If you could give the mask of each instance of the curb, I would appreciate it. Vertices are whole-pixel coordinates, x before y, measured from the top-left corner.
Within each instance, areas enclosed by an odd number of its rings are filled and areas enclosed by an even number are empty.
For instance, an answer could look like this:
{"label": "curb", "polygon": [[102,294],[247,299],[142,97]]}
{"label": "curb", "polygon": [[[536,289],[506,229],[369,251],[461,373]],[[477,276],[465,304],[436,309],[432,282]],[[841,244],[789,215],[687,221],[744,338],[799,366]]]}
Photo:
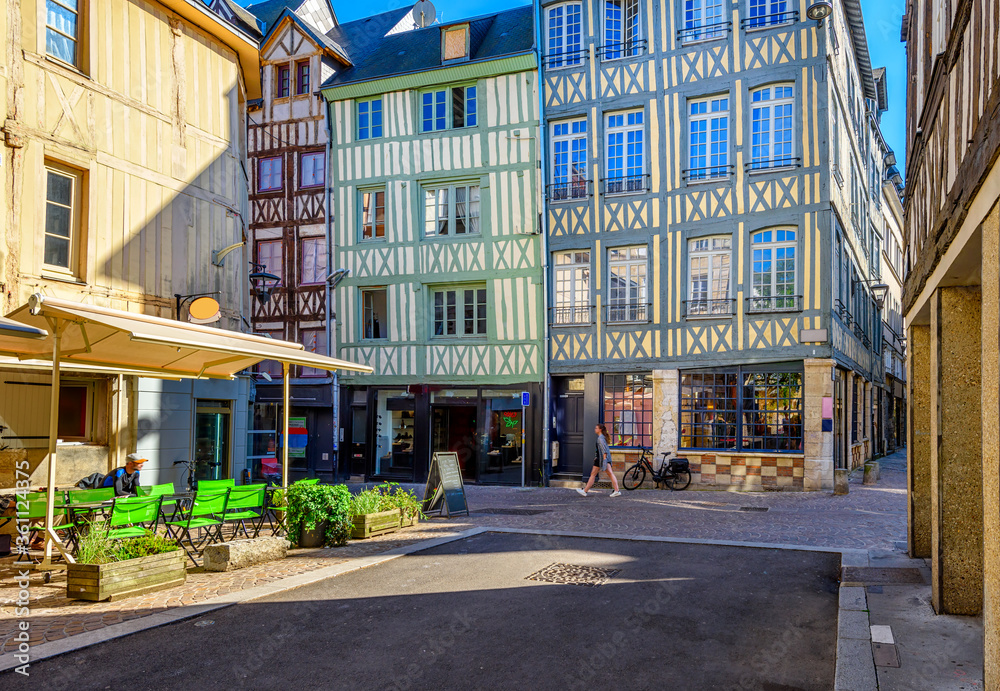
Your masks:
{"label": "curb", "polygon": [[[878,688],[877,677],[872,649],[870,620],[865,587],[859,583],[842,582],[839,589],[838,630],[835,678],[835,691],[871,691]],[[868,553],[844,555],[841,566],[869,566]]]}

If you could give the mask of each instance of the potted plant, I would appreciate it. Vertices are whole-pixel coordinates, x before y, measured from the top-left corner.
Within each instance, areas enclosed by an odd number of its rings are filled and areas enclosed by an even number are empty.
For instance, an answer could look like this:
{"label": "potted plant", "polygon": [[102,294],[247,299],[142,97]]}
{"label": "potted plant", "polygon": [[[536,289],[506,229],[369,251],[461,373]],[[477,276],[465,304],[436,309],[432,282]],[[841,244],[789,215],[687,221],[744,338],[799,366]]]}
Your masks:
{"label": "potted plant", "polygon": [[351,498],[350,511],[353,527],[352,538],[361,539],[392,532],[406,526],[412,525],[420,514],[420,504],[412,492],[402,489],[397,483],[390,483],[363,490]]}
{"label": "potted plant", "polygon": [[300,481],[289,486],[285,499],[287,507],[287,538],[299,547],[317,547],[327,545],[340,546],[345,545],[351,533],[349,519],[350,492],[342,485],[307,484]]}
{"label": "potted plant", "polygon": [[387,502],[400,510],[400,528],[414,525],[421,517],[425,517],[422,511],[422,501],[418,499],[414,492],[403,488],[396,483],[388,483],[382,487]]}
{"label": "potted plant", "polygon": [[184,583],[187,575],[185,554],[174,541],[148,531],[145,536],[117,540],[110,538],[108,528],[102,525],[94,525],[80,540],[76,563],[67,565],[67,597],[91,601],[114,600],[176,586]]}

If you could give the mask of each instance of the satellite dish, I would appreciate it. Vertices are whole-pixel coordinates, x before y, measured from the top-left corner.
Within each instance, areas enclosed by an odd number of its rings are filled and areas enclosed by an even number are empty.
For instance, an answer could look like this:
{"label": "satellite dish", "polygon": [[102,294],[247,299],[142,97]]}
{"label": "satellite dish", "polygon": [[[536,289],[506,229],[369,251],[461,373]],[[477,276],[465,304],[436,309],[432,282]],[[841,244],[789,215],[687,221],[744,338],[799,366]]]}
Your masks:
{"label": "satellite dish", "polygon": [[207,324],[216,322],[220,320],[221,316],[219,303],[214,299],[210,297],[200,297],[192,302],[189,307],[189,312],[188,319],[191,323],[200,324]]}
{"label": "satellite dish", "polygon": [[428,0],[420,0],[414,6],[411,13],[414,23],[419,28],[425,28],[431,25],[436,20],[436,11],[434,5]]}

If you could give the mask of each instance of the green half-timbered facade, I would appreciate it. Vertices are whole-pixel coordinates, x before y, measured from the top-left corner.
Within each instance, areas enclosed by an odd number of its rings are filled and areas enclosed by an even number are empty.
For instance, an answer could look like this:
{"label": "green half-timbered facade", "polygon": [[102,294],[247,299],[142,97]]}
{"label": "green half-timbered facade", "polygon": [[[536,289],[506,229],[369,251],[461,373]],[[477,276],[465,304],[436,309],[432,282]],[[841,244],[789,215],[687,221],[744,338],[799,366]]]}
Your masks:
{"label": "green half-timbered facade", "polygon": [[569,479],[588,474],[593,422],[604,421],[621,458],[629,458],[639,446],[679,453],[690,459],[695,480],[708,485],[832,488],[835,467],[850,467],[868,456],[872,361],[879,357],[878,314],[871,295],[873,254],[879,253],[873,210],[879,202],[886,149],[878,132],[879,102],[857,0],[844,0],[822,23],[807,17],[808,0],[536,0],[543,99],[544,220],[549,252],[549,350],[554,427],[549,428],[555,472]]}
{"label": "green half-timbered facade", "polygon": [[[342,378],[343,449],[351,456],[353,473],[379,478],[422,481],[433,452],[457,451],[466,480],[520,484],[537,476],[540,445],[540,405],[544,367],[543,261],[540,236],[539,105],[531,7],[421,28],[408,8],[343,25],[336,38],[353,58],[354,66],[334,76],[322,87],[332,125],[330,163],[335,268],[350,271],[335,290],[336,352],[374,367],[374,375]],[[529,393],[529,406],[522,407],[521,392]]]}

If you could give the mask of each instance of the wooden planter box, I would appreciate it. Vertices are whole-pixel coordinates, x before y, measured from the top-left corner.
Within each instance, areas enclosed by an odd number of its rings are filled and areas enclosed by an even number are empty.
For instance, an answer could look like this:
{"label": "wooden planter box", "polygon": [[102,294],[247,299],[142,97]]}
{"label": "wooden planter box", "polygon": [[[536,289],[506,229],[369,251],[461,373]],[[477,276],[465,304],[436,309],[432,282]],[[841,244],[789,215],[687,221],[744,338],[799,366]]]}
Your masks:
{"label": "wooden planter box", "polygon": [[356,515],[352,518],[353,526],[352,539],[363,539],[395,531],[400,529],[402,519],[399,508],[377,513]]}
{"label": "wooden planter box", "polygon": [[416,524],[419,520],[419,515],[415,514],[410,516],[404,516],[400,511],[400,527],[403,528],[412,526]]}
{"label": "wooden planter box", "polygon": [[69,598],[93,601],[114,600],[176,586],[184,583],[186,579],[186,554],[182,548],[176,551],[112,563],[96,565],[88,564],[69,564],[67,571],[67,594]]}

